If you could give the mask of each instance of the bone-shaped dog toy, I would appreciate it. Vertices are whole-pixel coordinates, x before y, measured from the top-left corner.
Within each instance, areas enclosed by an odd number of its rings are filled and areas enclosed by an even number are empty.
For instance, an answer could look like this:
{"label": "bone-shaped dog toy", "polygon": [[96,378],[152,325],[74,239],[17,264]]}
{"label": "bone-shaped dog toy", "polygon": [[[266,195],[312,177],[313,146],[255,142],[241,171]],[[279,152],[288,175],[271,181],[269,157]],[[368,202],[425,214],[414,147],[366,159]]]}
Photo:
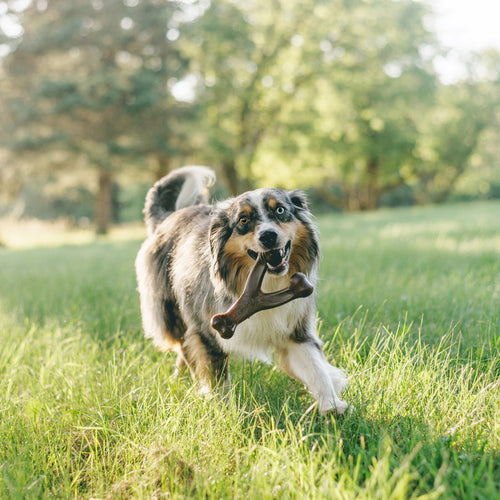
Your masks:
{"label": "bone-shaped dog toy", "polygon": [[214,315],[211,320],[211,326],[225,339],[231,338],[235,332],[236,326],[257,312],[268,309],[274,308],[285,304],[297,298],[307,297],[312,294],[314,288],[303,273],[296,273],[290,277],[290,283],[288,287],[279,291],[271,293],[265,293],[261,291],[261,286],[267,267],[265,254],[259,254],[259,255],[249,274],[243,291],[241,295],[225,313]]}

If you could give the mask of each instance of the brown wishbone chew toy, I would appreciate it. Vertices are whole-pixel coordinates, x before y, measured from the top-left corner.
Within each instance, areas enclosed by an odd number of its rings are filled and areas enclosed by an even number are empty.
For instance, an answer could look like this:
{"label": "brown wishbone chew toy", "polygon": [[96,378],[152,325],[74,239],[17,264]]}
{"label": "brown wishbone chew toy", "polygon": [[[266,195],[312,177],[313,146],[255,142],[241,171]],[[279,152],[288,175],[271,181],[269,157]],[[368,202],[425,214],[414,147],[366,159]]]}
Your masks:
{"label": "brown wishbone chew toy", "polygon": [[236,326],[257,312],[268,309],[274,308],[285,304],[297,298],[306,297],[312,294],[314,288],[303,273],[295,273],[290,279],[290,283],[288,287],[282,290],[271,293],[265,293],[261,291],[261,286],[267,267],[265,254],[259,254],[259,255],[249,274],[243,291],[241,295],[225,313],[214,315],[211,320],[211,326],[225,339],[231,338],[235,332]]}

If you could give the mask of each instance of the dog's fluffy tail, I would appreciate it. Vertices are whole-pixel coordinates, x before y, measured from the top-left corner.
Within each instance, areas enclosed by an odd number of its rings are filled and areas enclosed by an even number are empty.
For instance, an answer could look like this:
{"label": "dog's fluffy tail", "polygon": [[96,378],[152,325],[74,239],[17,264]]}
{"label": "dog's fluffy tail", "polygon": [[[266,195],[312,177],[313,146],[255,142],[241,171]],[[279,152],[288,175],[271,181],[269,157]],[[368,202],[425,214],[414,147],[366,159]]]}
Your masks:
{"label": "dog's fluffy tail", "polygon": [[211,168],[200,166],[187,166],[173,171],[169,174],[156,182],[148,192],[146,198],[144,210],[146,224],[149,235],[153,234],[157,226],[169,215],[173,212],[182,208],[207,202],[208,198],[208,193],[207,188],[214,184],[215,180],[215,174]]}

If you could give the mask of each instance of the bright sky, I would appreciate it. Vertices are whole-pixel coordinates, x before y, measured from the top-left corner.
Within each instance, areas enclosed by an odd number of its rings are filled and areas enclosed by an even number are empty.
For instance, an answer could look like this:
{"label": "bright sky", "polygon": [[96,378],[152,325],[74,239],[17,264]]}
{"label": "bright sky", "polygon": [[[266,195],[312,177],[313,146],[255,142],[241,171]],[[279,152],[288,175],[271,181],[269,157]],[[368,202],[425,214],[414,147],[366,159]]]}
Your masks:
{"label": "bright sky", "polygon": [[446,46],[452,49],[449,55],[445,61],[440,61],[436,66],[444,82],[450,82],[461,76],[462,68],[458,60],[460,56],[469,52],[490,47],[494,47],[500,50],[500,0],[426,0],[433,9],[436,15],[433,21],[433,25],[441,42]]}

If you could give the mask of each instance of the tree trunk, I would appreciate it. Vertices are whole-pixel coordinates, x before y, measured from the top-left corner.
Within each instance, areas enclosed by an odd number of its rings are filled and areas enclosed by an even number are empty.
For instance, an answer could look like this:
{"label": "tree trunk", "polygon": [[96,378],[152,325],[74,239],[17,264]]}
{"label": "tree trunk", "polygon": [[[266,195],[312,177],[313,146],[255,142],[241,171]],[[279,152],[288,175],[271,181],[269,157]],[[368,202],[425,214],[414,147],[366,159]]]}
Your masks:
{"label": "tree trunk", "polygon": [[333,207],[337,208],[344,211],[347,207],[345,199],[329,190],[327,184],[324,183],[318,186],[318,193],[324,202]]}
{"label": "tree trunk", "polygon": [[377,208],[379,192],[378,187],[379,165],[378,159],[374,158],[368,158],[366,165],[366,181],[361,189],[359,203],[360,210],[372,210]]}
{"label": "tree trunk", "polygon": [[97,234],[102,235],[107,234],[112,218],[112,175],[108,170],[104,169],[99,169],[98,190],[95,201],[95,212],[94,214]]}
{"label": "tree trunk", "polygon": [[432,201],[439,204],[444,203],[450,195],[455,187],[459,179],[466,170],[466,163],[464,162],[457,166],[452,176],[448,181],[447,185],[445,185],[434,194]]}
{"label": "tree trunk", "polygon": [[356,212],[361,210],[360,191],[357,187],[352,187],[348,189],[347,200],[347,207],[350,212]]}
{"label": "tree trunk", "polygon": [[239,194],[240,185],[240,181],[238,173],[236,167],[234,159],[228,159],[223,161],[222,170],[224,177],[225,182],[232,196]]}
{"label": "tree trunk", "polygon": [[155,181],[160,179],[169,173],[171,169],[170,164],[170,157],[163,154],[158,154],[156,157],[156,164],[153,173]]}

